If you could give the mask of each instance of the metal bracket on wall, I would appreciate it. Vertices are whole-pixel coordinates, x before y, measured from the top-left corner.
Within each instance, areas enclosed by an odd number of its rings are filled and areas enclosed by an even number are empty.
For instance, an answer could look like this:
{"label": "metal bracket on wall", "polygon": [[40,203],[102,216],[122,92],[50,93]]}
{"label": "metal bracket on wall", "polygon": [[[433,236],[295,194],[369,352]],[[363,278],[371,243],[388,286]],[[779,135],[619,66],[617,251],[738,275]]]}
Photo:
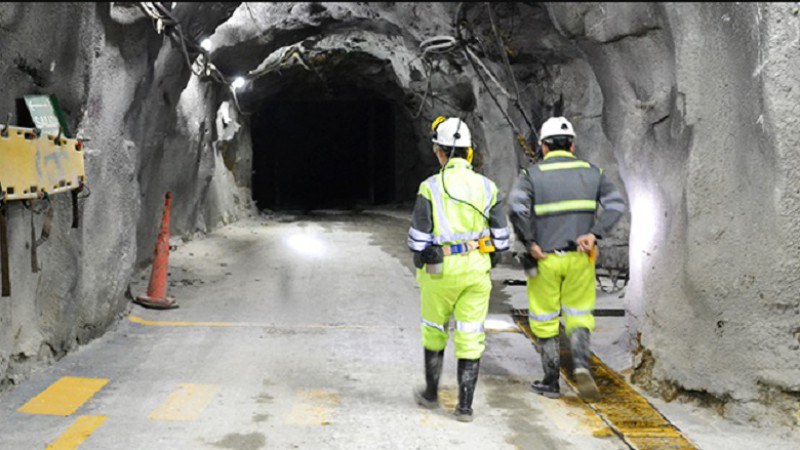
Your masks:
{"label": "metal bracket on wall", "polygon": [[[7,122],[0,130],[0,204],[0,258],[2,265],[2,297],[10,296],[10,289],[8,261],[7,216],[8,202],[18,200],[31,209],[32,240],[31,245],[33,272],[38,272],[38,267],[35,250],[49,237],[53,211],[38,210],[32,206],[36,200],[47,199],[52,195],[64,192],[73,192],[73,228],[77,228],[77,193],[85,189],[84,151],[81,140],[65,137],[61,127],[54,133],[42,133],[41,129],[11,126]],[[33,213],[49,212],[43,226],[41,238],[36,239],[33,227]]]}
{"label": "metal bracket on wall", "polygon": [[84,158],[83,146],[79,140],[66,138],[59,134],[42,134],[37,128],[24,128],[5,125],[0,136],[0,161],[4,161],[0,168],[1,199],[6,201],[17,200],[32,200],[40,198],[43,191],[52,194],[70,191],[78,188],[85,183]]}

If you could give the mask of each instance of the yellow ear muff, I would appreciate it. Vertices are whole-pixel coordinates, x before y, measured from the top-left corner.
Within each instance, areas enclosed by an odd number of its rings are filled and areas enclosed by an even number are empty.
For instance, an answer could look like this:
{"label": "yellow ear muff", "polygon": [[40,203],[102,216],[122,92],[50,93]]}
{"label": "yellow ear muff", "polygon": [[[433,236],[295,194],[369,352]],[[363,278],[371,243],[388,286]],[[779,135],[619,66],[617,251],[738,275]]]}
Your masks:
{"label": "yellow ear muff", "polygon": [[474,155],[473,148],[468,146],[466,159],[471,165],[473,158],[473,153]]}
{"label": "yellow ear muff", "polygon": [[433,122],[431,127],[432,131],[435,131],[439,124],[446,120],[446,117],[444,116],[438,116]]}

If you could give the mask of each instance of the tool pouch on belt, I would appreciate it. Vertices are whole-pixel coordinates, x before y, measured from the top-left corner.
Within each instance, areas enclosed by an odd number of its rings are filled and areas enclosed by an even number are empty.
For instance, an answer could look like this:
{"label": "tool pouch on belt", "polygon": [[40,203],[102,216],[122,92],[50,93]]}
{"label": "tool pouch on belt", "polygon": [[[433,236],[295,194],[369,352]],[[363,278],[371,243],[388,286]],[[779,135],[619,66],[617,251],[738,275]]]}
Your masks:
{"label": "tool pouch on belt", "polygon": [[444,258],[444,253],[441,246],[428,246],[421,253],[421,262],[426,265],[426,271],[430,274],[440,274],[442,270],[442,266]]}

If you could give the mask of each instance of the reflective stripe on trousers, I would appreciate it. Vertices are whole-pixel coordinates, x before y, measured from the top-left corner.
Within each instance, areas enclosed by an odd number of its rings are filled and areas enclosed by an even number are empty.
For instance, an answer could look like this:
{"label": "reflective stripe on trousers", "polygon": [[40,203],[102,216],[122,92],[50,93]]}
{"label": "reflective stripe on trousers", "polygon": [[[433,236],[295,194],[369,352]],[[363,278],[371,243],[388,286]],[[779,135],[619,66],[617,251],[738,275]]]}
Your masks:
{"label": "reflective stripe on trousers", "polygon": [[[482,271],[451,271],[449,276],[446,269],[442,275],[432,276],[421,269],[417,270],[417,278],[420,286],[422,323],[421,328],[423,346],[429,350],[438,351],[446,347],[449,337],[449,330],[445,328],[452,315],[455,319],[455,328],[453,334],[456,359],[479,359],[485,350],[485,333],[484,324],[488,312],[489,298],[492,286],[488,266]],[[462,264],[466,267],[481,267],[488,256],[477,252],[470,252],[462,257],[455,258],[452,263]]]}

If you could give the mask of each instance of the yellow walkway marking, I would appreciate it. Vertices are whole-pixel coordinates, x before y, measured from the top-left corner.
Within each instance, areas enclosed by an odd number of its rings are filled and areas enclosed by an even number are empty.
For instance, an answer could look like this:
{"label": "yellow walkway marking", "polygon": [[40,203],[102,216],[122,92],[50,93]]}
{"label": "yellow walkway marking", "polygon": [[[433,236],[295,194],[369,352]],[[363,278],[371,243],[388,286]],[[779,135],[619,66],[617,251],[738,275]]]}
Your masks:
{"label": "yellow walkway marking", "polygon": [[219,385],[185,384],[180,384],[178,390],[174,392],[168,397],[166,401],[153,411],[148,417],[153,420],[188,421],[195,420],[203,411],[211,401],[216,393],[219,389]]}
{"label": "yellow walkway marking", "polygon": [[265,323],[237,322],[200,322],[178,321],[156,321],[144,319],[138,316],[130,315],[127,319],[134,323],[147,326],[180,327],[255,327],[271,329],[289,330],[310,329],[348,329],[346,330],[361,329],[381,330],[390,329],[399,329],[402,327],[394,326],[380,326],[336,324],[303,324],[283,326]]}
{"label": "yellow walkway marking", "polygon": [[295,398],[296,402],[288,416],[286,422],[295,425],[330,425],[330,416],[334,409],[338,407],[340,403],[339,394],[333,391],[322,389],[299,389],[296,393]]}
{"label": "yellow walkway marking", "polygon": [[131,322],[143,325],[152,326],[167,326],[178,327],[182,326],[201,327],[230,327],[235,325],[234,323],[222,322],[188,322],[166,321],[156,321],[148,320],[132,315],[127,317]]}
{"label": "yellow walkway marking", "polygon": [[[697,450],[696,446],[687,438],[640,394],[627,384],[624,378],[605,365],[600,359],[592,354],[590,363],[592,372],[601,394],[600,400],[592,403],[586,403],[609,427],[620,439],[633,448],[643,450]],[[572,364],[568,341],[564,335],[562,326],[561,341],[561,373],[568,385],[577,393],[577,386],[572,376]],[[538,348],[538,342],[528,323],[528,310],[512,310],[512,317],[532,343]]]}
{"label": "yellow walkway marking", "polygon": [[46,448],[48,450],[73,450],[78,448],[80,444],[88,438],[108,417],[102,416],[80,416],[60,437]]}
{"label": "yellow walkway marking", "polygon": [[65,376],[51,385],[45,390],[21,407],[18,411],[31,414],[41,414],[67,416],[71,415],[103,387],[110,380],[94,378],[84,378]]}
{"label": "yellow walkway marking", "polygon": [[565,396],[561,396],[561,401],[555,402],[547,398],[536,396],[541,400],[538,404],[551,418],[550,423],[554,423],[562,432],[583,436],[605,437],[614,436],[614,433],[602,419],[578,397]]}

